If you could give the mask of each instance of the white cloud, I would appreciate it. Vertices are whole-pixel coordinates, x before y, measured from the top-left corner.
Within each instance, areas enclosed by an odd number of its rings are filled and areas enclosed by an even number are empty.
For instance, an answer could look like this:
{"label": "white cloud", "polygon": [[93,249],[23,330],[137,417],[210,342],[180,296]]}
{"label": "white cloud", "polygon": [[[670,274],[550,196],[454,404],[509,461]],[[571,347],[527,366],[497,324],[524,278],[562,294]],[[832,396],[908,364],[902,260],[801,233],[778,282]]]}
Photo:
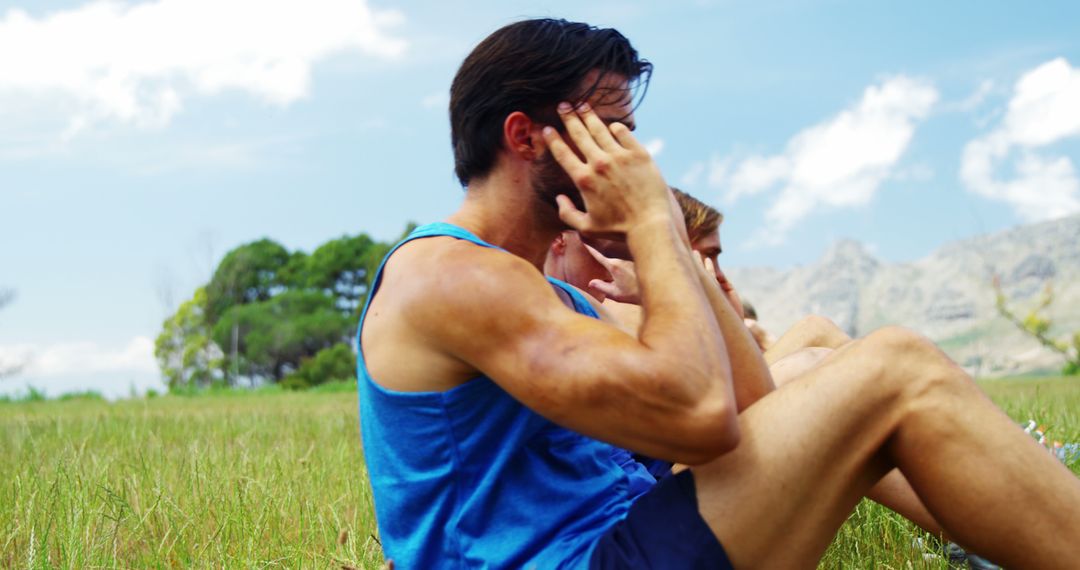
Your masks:
{"label": "white cloud", "polygon": [[214,95],[229,90],[246,92],[274,105],[287,105],[309,94],[312,65],[335,53],[353,51],[385,61],[401,56],[408,44],[387,32],[404,19],[398,11],[374,11],[362,0],[160,0],[134,4],[102,0],[35,18],[15,8],[0,16],[0,96],[49,101],[53,113],[65,113],[69,125],[63,136],[70,137],[98,121],[109,120],[139,127],[160,127],[169,123],[190,97]]}
{"label": "white cloud", "polygon": [[962,100],[943,104],[942,107],[946,110],[967,113],[973,112],[979,108],[989,95],[993,94],[995,85],[992,80],[983,80],[969,96]]}
{"label": "white cloud", "polygon": [[158,368],[153,355],[153,341],[146,337],[139,336],[130,340],[126,345],[116,348],[104,347],[93,341],[81,341],[60,343],[46,346],[27,344],[0,346],[0,361],[9,362],[23,362],[27,363],[20,374],[30,377],[46,377],[109,372],[114,373],[126,372],[135,373],[157,372]]}
{"label": "white cloud", "polygon": [[664,140],[660,138],[656,138],[651,140],[644,144],[645,148],[650,155],[655,158],[657,156],[663,151],[664,147]]}
{"label": "white cloud", "polygon": [[726,201],[732,203],[744,197],[780,188],[766,214],[766,227],[757,239],[772,243],[780,243],[789,229],[819,208],[856,206],[867,203],[892,172],[908,147],[918,123],[926,118],[939,96],[937,90],[927,82],[898,75],[866,88],[858,103],[827,120],[795,134],[787,143],[784,153],[766,156],[715,158],[710,162],[708,178],[710,186],[724,190]]}
{"label": "white cloud", "polygon": [[[1057,58],[1028,71],[1018,80],[1004,116],[999,125],[989,133],[971,141],[965,146],[961,161],[960,177],[970,191],[979,195],[1010,204],[1021,217],[1029,221],[1057,218],[1080,211],[1080,179],[1070,158],[1064,156],[1048,157],[1036,151],[1064,140],[1080,136],[1080,68],[1073,68],[1064,58]],[[1012,166],[1013,178],[1008,180],[999,179],[994,172],[1002,165]]]}

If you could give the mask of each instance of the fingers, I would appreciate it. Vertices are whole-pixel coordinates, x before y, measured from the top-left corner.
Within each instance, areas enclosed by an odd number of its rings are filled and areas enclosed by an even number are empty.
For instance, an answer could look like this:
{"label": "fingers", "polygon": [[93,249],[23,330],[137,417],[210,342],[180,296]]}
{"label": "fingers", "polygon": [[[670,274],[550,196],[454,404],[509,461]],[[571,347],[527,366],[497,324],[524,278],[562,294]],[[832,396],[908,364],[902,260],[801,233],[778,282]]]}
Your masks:
{"label": "fingers", "polygon": [[595,160],[604,152],[599,146],[592,133],[582,120],[580,109],[577,113],[570,104],[565,102],[559,104],[558,111],[570,138],[576,145],[588,162]]}
{"label": "fingers", "polygon": [[619,150],[620,146],[616,141],[612,134],[608,125],[603,122],[587,102],[581,104],[577,109],[577,113],[581,118],[596,144],[602,149],[609,152]]}
{"label": "fingers", "polygon": [[583,244],[592,257],[606,269],[610,271],[614,268],[615,265],[613,261],[591,246],[585,243]]}
{"label": "fingers", "polygon": [[703,260],[703,265],[707,272],[713,275],[717,275],[714,264],[710,258],[703,258],[699,253],[698,257]]}
{"label": "fingers", "polygon": [[563,139],[553,127],[547,126],[542,129],[542,135],[547,146],[553,157],[560,166],[573,178],[580,176],[586,167],[579,157],[574,153]]}
{"label": "fingers", "polygon": [[629,127],[622,123],[617,122],[610,125],[608,129],[611,134],[621,147],[625,149],[634,151],[647,152],[645,148],[641,145],[633,135]]}
{"label": "fingers", "polygon": [[560,219],[570,227],[578,231],[587,231],[589,228],[589,219],[587,214],[578,209],[571,199],[565,195],[561,194],[555,197],[558,206]]}
{"label": "fingers", "polygon": [[619,291],[614,282],[603,281],[598,279],[594,279],[589,282],[589,287],[605,295],[605,296],[613,298],[619,296]]}

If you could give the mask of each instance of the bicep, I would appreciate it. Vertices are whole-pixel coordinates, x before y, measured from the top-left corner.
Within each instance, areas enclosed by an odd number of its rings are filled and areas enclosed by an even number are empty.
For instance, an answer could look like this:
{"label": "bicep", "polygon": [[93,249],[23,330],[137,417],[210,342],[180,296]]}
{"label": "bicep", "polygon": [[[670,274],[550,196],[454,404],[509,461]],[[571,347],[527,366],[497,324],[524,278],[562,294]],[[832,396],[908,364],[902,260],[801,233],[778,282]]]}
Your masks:
{"label": "bicep", "polygon": [[717,424],[717,410],[707,402],[717,403],[717,398],[692,396],[676,379],[685,371],[700,367],[700,363],[681,362],[647,347],[635,337],[611,325],[558,307],[558,311],[503,347],[476,355],[477,367],[530,409],[565,427],[594,438],[654,457],[677,462],[696,463],[715,457],[717,447],[728,446],[721,439],[733,426]]}
{"label": "bicep", "polygon": [[559,424],[589,436],[662,458],[672,447],[672,433],[679,433],[680,422],[693,420],[679,407],[692,404],[672,395],[678,391],[664,385],[663,371],[677,366],[643,344],[636,337],[602,321],[575,313],[563,304],[545,280],[529,265],[526,272],[523,268],[506,268],[497,283],[484,278],[442,289],[448,293],[435,300],[443,314],[429,333],[441,349],[487,376],[527,407]]}

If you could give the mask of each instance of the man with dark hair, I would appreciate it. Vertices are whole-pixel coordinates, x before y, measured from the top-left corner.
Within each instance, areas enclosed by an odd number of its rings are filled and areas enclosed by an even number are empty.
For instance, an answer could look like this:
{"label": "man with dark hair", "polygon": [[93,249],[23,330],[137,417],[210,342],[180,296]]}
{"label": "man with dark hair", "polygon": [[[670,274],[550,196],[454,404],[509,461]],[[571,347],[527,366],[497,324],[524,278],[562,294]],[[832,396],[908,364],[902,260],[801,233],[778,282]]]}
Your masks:
{"label": "man with dark hair", "polygon": [[[456,170],[467,189],[462,207],[444,222],[420,227],[393,250],[378,273],[359,327],[361,430],[384,552],[401,567],[588,568],[812,567],[857,501],[886,473],[897,467],[953,538],[1009,565],[1062,566],[1080,555],[1079,531],[1080,482],[998,411],[965,374],[924,338],[894,327],[850,343],[783,390],[775,390],[760,352],[711,275],[691,254],[684,223],[657,168],[633,135],[633,86],[651,70],[619,32],[556,20],[532,20],[509,25],[488,37],[467,57],[453,83],[451,113]],[[586,235],[622,236],[635,260],[645,317],[635,337],[601,321],[577,291],[540,273],[550,242],[568,226]],[[658,482],[626,450],[693,467]],[[1024,508],[988,508],[988,500]],[[572,301],[568,309],[556,289]]]}

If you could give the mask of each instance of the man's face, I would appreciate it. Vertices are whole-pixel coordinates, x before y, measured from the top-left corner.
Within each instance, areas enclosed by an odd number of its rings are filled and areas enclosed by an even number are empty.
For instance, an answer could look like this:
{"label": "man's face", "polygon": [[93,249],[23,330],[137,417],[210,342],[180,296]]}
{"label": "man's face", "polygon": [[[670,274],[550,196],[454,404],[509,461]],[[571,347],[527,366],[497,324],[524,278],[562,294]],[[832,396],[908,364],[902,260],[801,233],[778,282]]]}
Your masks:
{"label": "man's face", "polygon": [[[633,112],[633,94],[626,79],[616,74],[609,74],[603,78],[588,101],[600,118],[606,123],[621,122],[627,125],[632,131],[635,127]],[[532,165],[531,187],[538,200],[557,209],[556,195],[563,194],[570,198],[580,210],[585,210],[585,205],[578,190],[564,170],[555,160],[550,152],[545,151]],[[536,118],[538,131],[545,125],[551,125],[557,129],[574,152],[583,158],[573,141],[569,139],[557,114],[553,111]],[[583,85],[588,86],[594,83],[599,72],[592,72],[583,80]]]}
{"label": "man's face", "polygon": [[696,251],[705,258],[711,260],[718,279],[721,277],[720,267],[718,262],[718,258],[722,251],[720,240],[719,229],[700,238],[691,244],[692,249]]}

